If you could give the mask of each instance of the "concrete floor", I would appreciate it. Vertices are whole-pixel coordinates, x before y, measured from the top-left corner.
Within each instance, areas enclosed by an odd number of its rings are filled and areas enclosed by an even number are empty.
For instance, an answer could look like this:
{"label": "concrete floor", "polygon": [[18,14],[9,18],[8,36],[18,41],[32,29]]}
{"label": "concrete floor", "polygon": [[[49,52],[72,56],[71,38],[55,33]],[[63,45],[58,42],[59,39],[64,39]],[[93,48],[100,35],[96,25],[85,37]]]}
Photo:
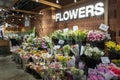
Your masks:
{"label": "concrete floor", "polygon": [[0,80],[36,80],[33,76],[28,73],[27,73],[22,69],[21,69],[19,64],[16,64],[16,63],[12,61],[11,56],[12,55],[3,55],[5,56],[1,55],[0,56]]}

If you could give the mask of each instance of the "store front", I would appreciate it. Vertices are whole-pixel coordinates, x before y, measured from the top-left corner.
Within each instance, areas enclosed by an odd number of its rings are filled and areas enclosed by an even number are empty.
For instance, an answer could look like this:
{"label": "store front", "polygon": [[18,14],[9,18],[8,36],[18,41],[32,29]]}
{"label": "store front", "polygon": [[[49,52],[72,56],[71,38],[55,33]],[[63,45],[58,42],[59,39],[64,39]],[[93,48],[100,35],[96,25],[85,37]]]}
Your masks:
{"label": "store front", "polygon": [[[63,0],[65,1],[59,0],[55,0],[50,1],[44,0],[28,0],[22,1],[18,1],[14,3],[14,9],[6,9],[1,11],[5,13],[3,17],[4,25],[4,36],[1,31],[0,48],[4,45],[9,47],[12,54],[12,60],[19,65],[24,71],[33,75],[36,79],[53,80],[120,80],[120,28],[119,26],[120,10],[118,9],[120,2],[119,0]],[[7,36],[7,43],[3,37]],[[20,5],[23,3],[25,5]]]}

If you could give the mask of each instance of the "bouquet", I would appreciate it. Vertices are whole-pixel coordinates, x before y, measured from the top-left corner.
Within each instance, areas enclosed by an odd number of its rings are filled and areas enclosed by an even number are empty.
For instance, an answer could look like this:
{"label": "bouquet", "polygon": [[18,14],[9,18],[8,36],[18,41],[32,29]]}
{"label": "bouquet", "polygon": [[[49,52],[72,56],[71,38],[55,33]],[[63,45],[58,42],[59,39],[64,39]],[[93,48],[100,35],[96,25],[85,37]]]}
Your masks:
{"label": "bouquet", "polygon": [[87,46],[84,53],[86,56],[91,57],[95,59],[99,59],[100,57],[104,55],[104,52],[96,47],[93,47]]}
{"label": "bouquet", "polygon": [[56,39],[64,40],[62,39],[64,39],[63,32],[64,31],[58,30],[57,30],[52,33],[51,38]]}
{"label": "bouquet", "polygon": [[63,46],[63,51],[66,57],[67,55],[68,57],[68,53],[69,54],[71,49],[70,45],[67,45]]}
{"label": "bouquet", "polygon": [[85,41],[85,40],[87,36],[87,31],[83,31],[77,30],[78,31],[74,31],[73,34],[73,38],[76,42],[80,42]]}
{"label": "bouquet", "polygon": [[95,42],[95,41],[99,42],[105,40],[107,38],[105,33],[101,31],[89,31],[87,35],[87,40],[90,41]]}
{"label": "bouquet", "polygon": [[111,41],[107,41],[105,44],[109,52],[114,53],[120,53],[120,45],[115,43],[116,42]]}

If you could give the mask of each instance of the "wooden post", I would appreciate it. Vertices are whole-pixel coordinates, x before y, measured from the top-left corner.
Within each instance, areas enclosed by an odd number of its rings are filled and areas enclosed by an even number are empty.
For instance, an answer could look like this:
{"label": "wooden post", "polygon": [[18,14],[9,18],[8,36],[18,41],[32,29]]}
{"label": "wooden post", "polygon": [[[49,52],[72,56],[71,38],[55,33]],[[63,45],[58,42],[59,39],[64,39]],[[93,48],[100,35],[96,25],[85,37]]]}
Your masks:
{"label": "wooden post", "polygon": [[109,9],[108,11],[109,4],[109,0],[104,0],[105,5],[105,9],[104,18],[104,24],[109,25],[109,17],[108,19],[109,13],[108,15]]}

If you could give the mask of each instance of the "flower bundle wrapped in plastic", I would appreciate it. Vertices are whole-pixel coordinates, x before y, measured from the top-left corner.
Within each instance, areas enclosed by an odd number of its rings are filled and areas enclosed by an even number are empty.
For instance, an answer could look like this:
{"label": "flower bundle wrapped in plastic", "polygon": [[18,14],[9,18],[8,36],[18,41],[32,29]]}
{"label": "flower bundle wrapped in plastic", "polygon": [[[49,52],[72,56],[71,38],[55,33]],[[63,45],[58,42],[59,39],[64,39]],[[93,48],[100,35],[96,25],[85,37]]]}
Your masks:
{"label": "flower bundle wrapped in plastic", "polygon": [[53,32],[51,36],[52,38],[57,39],[63,40],[64,39],[63,32],[62,30],[57,30]]}
{"label": "flower bundle wrapped in plastic", "polygon": [[116,42],[110,41],[106,42],[105,44],[109,51],[116,51],[118,54],[120,51],[120,45],[115,43]]}
{"label": "flower bundle wrapped in plastic", "polygon": [[95,42],[93,41],[99,42],[105,40],[107,38],[105,33],[101,31],[96,31],[98,30],[94,31],[92,31],[92,30],[88,32],[87,36],[87,40],[90,41]]}
{"label": "flower bundle wrapped in plastic", "polygon": [[63,47],[63,51],[66,57],[67,55],[68,57],[68,53],[69,54],[71,49],[70,45],[64,45]]}
{"label": "flower bundle wrapped in plastic", "polygon": [[108,68],[109,67],[102,64],[101,64],[97,66],[97,69],[89,69],[88,74],[88,80],[109,80],[113,78],[115,76],[116,76],[113,71],[112,71]]}
{"label": "flower bundle wrapped in plastic", "polygon": [[98,74],[97,70],[91,69],[90,69],[88,73],[88,80],[105,80],[105,77],[100,74]]}
{"label": "flower bundle wrapped in plastic", "polygon": [[84,75],[84,71],[82,69],[78,69],[74,67],[71,67],[70,69],[72,76],[73,74],[73,79],[76,80],[80,80],[80,78]]}
{"label": "flower bundle wrapped in plastic", "polygon": [[86,56],[91,57],[95,59],[99,59],[100,57],[104,55],[104,52],[96,47],[93,47],[87,46],[84,53]]}
{"label": "flower bundle wrapped in plastic", "polygon": [[85,31],[76,30],[78,31],[73,31],[73,38],[76,42],[80,42],[85,41],[85,40],[87,36],[87,31],[83,30]]}
{"label": "flower bundle wrapped in plastic", "polygon": [[120,68],[119,68],[114,64],[110,64],[109,69],[115,73],[116,75],[120,77]]}
{"label": "flower bundle wrapped in plastic", "polygon": [[110,49],[115,49],[116,45],[116,43],[112,41],[109,41],[105,43],[106,47]]}

